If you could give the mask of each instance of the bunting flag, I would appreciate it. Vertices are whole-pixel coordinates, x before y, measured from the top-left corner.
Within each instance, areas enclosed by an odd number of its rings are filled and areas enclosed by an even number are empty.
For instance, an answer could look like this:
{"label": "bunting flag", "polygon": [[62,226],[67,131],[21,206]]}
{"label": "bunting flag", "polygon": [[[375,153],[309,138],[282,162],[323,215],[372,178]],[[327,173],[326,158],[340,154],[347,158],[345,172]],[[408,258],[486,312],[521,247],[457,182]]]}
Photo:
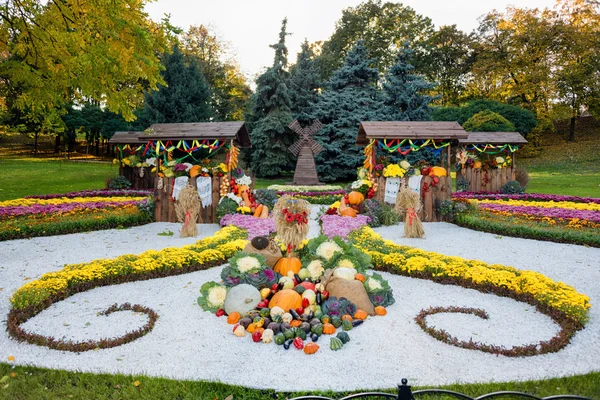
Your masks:
{"label": "bunting flag", "polygon": [[518,150],[520,146],[516,145],[507,144],[503,145],[498,145],[486,144],[481,148],[477,145],[473,144],[466,146],[466,150],[471,151],[477,151],[481,153],[492,154],[496,154],[504,152],[508,152],[512,153]]}

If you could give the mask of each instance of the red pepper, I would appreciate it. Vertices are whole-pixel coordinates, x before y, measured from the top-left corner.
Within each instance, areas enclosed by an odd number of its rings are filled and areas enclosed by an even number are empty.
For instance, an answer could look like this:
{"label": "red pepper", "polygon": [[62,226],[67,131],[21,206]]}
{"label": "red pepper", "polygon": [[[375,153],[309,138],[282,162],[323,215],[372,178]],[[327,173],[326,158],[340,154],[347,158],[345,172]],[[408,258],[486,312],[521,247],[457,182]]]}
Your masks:
{"label": "red pepper", "polygon": [[231,331],[235,332],[236,329],[239,325],[240,327],[240,324],[236,324],[233,326],[233,330]]}
{"label": "red pepper", "polygon": [[298,337],[296,337],[293,341],[293,346],[300,350],[303,349],[304,345],[302,338]]}
{"label": "red pepper", "polygon": [[299,314],[297,315],[302,315],[304,312],[304,308],[302,307],[298,307],[300,308],[296,308],[295,311]]}
{"label": "red pepper", "polygon": [[225,313],[224,309],[218,309],[216,312],[216,316],[219,317],[224,316],[225,314]]}
{"label": "red pepper", "polygon": [[324,300],[328,299],[329,295],[328,291],[323,291],[322,294],[322,296]]}
{"label": "red pepper", "polygon": [[262,332],[260,331],[254,331],[252,335],[252,340],[255,342],[260,342],[262,338]]}
{"label": "red pepper", "polygon": [[309,300],[307,299],[309,298],[303,298],[302,303],[302,307],[305,308],[309,306],[310,304]]}

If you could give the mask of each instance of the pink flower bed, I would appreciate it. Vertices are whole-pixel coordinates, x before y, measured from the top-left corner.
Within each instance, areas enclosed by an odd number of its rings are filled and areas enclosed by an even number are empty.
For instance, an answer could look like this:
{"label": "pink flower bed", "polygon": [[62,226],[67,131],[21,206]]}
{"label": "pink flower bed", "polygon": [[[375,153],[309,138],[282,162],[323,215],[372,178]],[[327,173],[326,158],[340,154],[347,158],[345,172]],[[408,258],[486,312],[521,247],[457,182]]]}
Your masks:
{"label": "pink flower bed", "polygon": [[536,216],[543,217],[567,219],[572,219],[576,218],[593,222],[600,223],[600,212],[588,210],[580,210],[561,208],[547,208],[531,206],[514,206],[499,204],[493,204],[481,203],[477,206],[481,209],[531,215]]}
{"label": "pink flower bed", "polygon": [[600,204],[600,198],[583,197],[559,195],[530,193],[518,194],[488,193],[484,192],[480,193],[476,192],[458,192],[453,194],[453,198],[460,199],[478,199],[501,200],[506,200],[510,199],[515,200],[526,200],[549,201],[556,201],[554,202],[563,201]]}
{"label": "pink flower bed", "polygon": [[25,196],[24,198],[47,199],[63,198],[86,197],[103,197],[126,196],[132,196],[136,197],[143,196],[148,196],[153,194],[153,190],[119,189],[101,189],[99,190],[87,190],[62,194],[34,195],[29,196]]}
{"label": "pink flower bed", "polygon": [[227,214],[221,219],[220,224],[222,226],[233,225],[247,230],[249,240],[257,236],[267,236],[276,230],[273,218],[256,218],[251,215],[235,214]]}
{"label": "pink flower bed", "polygon": [[126,200],[128,201],[106,202],[84,202],[60,204],[55,204],[45,205],[39,204],[28,206],[16,206],[0,207],[0,218],[4,217],[28,215],[31,214],[42,214],[63,213],[79,209],[104,209],[122,206],[132,204],[137,204],[141,202],[137,200]]}
{"label": "pink flower bed", "polygon": [[363,215],[358,215],[355,217],[344,217],[337,215],[323,215],[320,219],[322,223],[322,233],[326,235],[330,238],[337,236],[344,238],[351,232],[369,223],[370,221],[370,217]]}

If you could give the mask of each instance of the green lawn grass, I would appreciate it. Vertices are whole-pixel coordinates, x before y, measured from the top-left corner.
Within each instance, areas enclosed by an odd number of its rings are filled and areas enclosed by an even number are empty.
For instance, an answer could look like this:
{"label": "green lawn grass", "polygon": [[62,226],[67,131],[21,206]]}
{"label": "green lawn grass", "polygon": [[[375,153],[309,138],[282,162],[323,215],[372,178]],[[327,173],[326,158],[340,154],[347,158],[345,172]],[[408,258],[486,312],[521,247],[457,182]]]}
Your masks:
{"label": "green lawn grass", "polygon": [[[281,400],[307,393],[278,393],[271,390],[259,390],[224,384],[201,381],[180,381],[161,378],[152,378],[139,375],[101,374],[79,373],[31,367],[13,367],[5,363],[0,363],[0,379],[4,380],[0,385],[0,399],[30,400],[87,399],[101,400],[118,399],[204,399],[209,400],[216,399],[223,400],[230,397],[234,400],[258,400],[277,399]],[[596,399],[600,398],[600,372],[595,372],[583,375],[534,381],[498,383],[448,385],[440,388],[461,392],[473,397],[496,391],[520,391],[543,397],[559,394],[573,394]],[[339,398],[344,395],[330,392],[322,392],[318,394]],[[365,388],[370,387],[369,382],[363,382]],[[387,392],[396,393],[395,389],[390,388]],[[17,374],[11,378],[11,373]],[[413,390],[420,389],[414,386]]]}
{"label": "green lawn grass", "polygon": [[0,158],[0,168],[3,172],[4,177],[0,186],[0,201],[18,198],[28,195],[37,195],[61,193],[92,189],[103,189],[106,185],[106,180],[118,176],[118,165],[106,162],[96,162],[45,160],[39,160],[31,158],[17,159]]}

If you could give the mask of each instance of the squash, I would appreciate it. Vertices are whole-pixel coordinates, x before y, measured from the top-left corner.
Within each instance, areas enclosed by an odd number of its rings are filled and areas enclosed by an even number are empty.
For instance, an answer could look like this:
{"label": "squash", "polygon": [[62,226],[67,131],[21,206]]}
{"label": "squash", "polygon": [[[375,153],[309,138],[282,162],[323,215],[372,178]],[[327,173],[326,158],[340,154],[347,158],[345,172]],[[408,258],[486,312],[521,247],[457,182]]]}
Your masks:
{"label": "squash", "polygon": [[340,207],[340,215],[343,216],[352,217],[356,217],[358,213],[357,210],[353,209],[354,208],[347,207],[342,210]]}
{"label": "squash", "polygon": [[321,318],[321,323],[326,324],[326,323],[330,323],[331,320],[329,315],[323,315]]}
{"label": "squash", "polygon": [[430,175],[432,174],[436,176],[441,177],[447,176],[447,174],[446,169],[445,169],[441,167],[435,166],[436,167],[432,167],[431,170]]}
{"label": "squash", "polygon": [[269,308],[273,309],[274,307],[278,307],[282,308],[286,312],[292,309],[296,309],[302,307],[302,297],[295,291],[291,289],[285,289],[276,293],[271,299],[269,303]]}
{"label": "squash", "polygon": [[348,331],[352,329],[353,329],[354,326],[352,321],[351,321],[347,319],[345,320],[343,320],[342,327],[344,331]]}
{"label": "squash", "polygon": [[360,205],[365,199],[363,194],[359,192],[355,191],[353,191],[348,194],[348,203],[351,205]]}
{"label": "squash", "polygon": [[238,323],[239,319],[240,321],[241,316],[239,312],[232,312],[232,313],[228,315],[227,320],[228,324],[233,324],[231,325]]}
{"label": "squash", "polygon": [[341,212],[349,207],[348,206],[346,203],[345,197],[342,197],[340,201],[339,211],[341,215]]}
{"label": "squash", "polygon": [[245,190],[241,192],[241,196],[244,202],[244,205],[249,207],[251,204],[250,200],[249,199],[248,190]]}
{"label": "squash", "polygon": [[376,306],[374,310],[375,310],[376,315],[383,316],[385,316],[387,313],[387,311],[385,307],[381,306]]}
{"label": "squash", "polygon": [[265,219],[269,217],[269,209],[266,205],[264,206],[263,206],[261,214],[259,218]]}
{"label": "squash", "polygon": [[341,331],[335,336],[339,339],[345,344],[350,341],[350,338],[347,332],[343,331]]}
{"label": "squash", "polygon": [[290,324],[292,328],[293,327],[300,327],[300,326],[302,323],[302,321],[298,320],[294,319],[296,320],[292,320]]}
{"label": "squash", "polygon": [[237,195],[241,197],[242,197],[242,193],[249,190],[249,186],[247,185],[239,185],[238,187],[238,191]]}
{"label": "squash", "polygon": [[263,236],[256,236],[251,240],[251,244],[254,248],[258,250],[262,250],[266,249],[269,245],[270,241],[267,237]]}
{"label": "squash", "polygon": [[223,308],[228,315],[237,312],[241,315],[243,315],[254,309],[262,299],[259,291],[254,286],[247,284],[240,284],[228,289]]}
{"label": "squash", "polygon": [[475,163],[474,161],[473,168],[476,169],[481,169],[482,167],[482,162],[480,161],[476,161]]}
{"label": "squash", "polygon": [[304,353],[307,354],[312,354],[316,353],[319,349],[319,345],[313,342],[309,342],[311,343],[307,343],[304,348]]}
{"label": "squash", "polygon": [[349,314],[344,314],[344,316],[343,314],[341,318],[343,322],[347,320],[351,322],[353,321],[352,315],[351,317]]}
{"label": "squash", "polygon": [[197,165],[195,165],[190,168],[189,173],[190,177],[193,178],[199,175],[201,171],[201,166]]}
{"label": "squash", "polygon": [[336,351],[342,348],[343,347],[343,343],[340,339],[336,337],[332,337],[330,340],[330,349]]}
{"label": "squash", "polygon": [[359,281],[364,283],[365,281],[365,276],[362,274],[359,273],[355,274],[354,278]]}
{"label": "squash", "polygon": [[246,332],[245,328],[241,325],[236,325],[234,328],[233,332],[235,336],[239,337],[243,337],[246,336]]}
{"label": "squash", "polygon": [[269,343],[273,341],[274,337],[274,331],[270,329],[267,329],[262,332],[262,336],[261,338],[263,343]]}
{"label": "squash", "polygon": [[255,210],[253,216],[257,218],[260,218],[264,206],[262,205],[258,205]]}
{"label": "squash", "polygon": [[365,310],[359,309],[355,312],[354,317],[354,318],[359,320],[363,320],[367,319],[368,315]]}
{"label": "squash", "polygon": [[330,335],[335,333],[336,331],[336,330],[335,326],[329,323],[325,323],[324,325],[323,323],[323,334]]}
{"label": "squash", "polygon": [[298,274],[301,268],[302,268],[302,264],[299,258],[295,257],[291,257],[288,255],[287,257],[283,257],[276,263],[274,267],[274,271],[286,277],[290,271],[294,274]]}

